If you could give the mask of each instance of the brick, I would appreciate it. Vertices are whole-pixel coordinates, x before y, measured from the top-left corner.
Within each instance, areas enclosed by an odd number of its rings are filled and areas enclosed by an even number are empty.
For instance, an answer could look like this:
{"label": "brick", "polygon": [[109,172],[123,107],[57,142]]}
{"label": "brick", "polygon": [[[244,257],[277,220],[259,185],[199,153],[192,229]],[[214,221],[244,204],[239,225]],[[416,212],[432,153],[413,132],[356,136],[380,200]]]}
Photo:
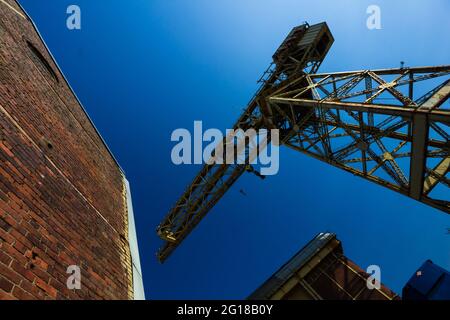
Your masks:
{"label": "brick", "polygon": [[2,276],[15,284],[20,284],[21,280],[22,282],[23,277],[21,276],[16,272],[10,268],[0,263],[0,273]]}
{"label": "brick", "polygon": [[36,282],[35,280],[36,285],[50,295],[51,297],[56,298],[57,294],[57,290],[53,287],[49,285],[41,279],[40,278],[36,278]]}
{"label": "brick", "polygon": [[[127,299],[131,297],[130,290],[132,284],[129,248],[120,241],[120,235],[127,237],[127,220],[122,173],[61,74],[29,20],[16,18],[16,14],[0,1],[0,26],[2,33],[0,40],[0,106],[0,211],[0,266],[1,284],[6,290],[0,289],[0,299]],[[65,284],[68,277],[67,268],[71,263],[82,267],[82,290],[68,290]],[[21,11],[13,0],[7,0]]]}
{"label": "brick", "polygon": [[8,147],[6,147],[4,143],[0,142],[0,147],[1,151],[5,152],[7,156],[12,157],[14,157],[14,155]]}
{"label": "brick", "polygon": [[6,254],[3,250],[0,249],[0,262],[6,266],[9,266],[12,260],[12,258]]}
{"label": "brick", "polygon": [[0,277],[0,289],[1,289],[6,293],[12,292],[11,291],[13,287],[13,285],[12,283],[1,276]]}
{"label": "brick", "polygon": [[11,225],[2,218],[0,218],[0,228],[1,228],[7,232],[11,229]]}
{"label": "brick", "polygon": [[10,266],[13,270],[24,278],[27,280],[31,282],[33,282],[35,278],[35,274],[29,269],[20,263],[14,260]]}
{"label": "brick", "polygon": [[13,237],[8,233],[4,230],[2,229],[0,229],[0,243],[5,242],[9,244],[15,243],[14,242],[14,237]]}
{"label": "brick", "polygon": [[0,290],[0,301],[9,300],[18,300],[15,297],[10,294],[5,292],[1,289]]}
{"label": "brick", "polygon": [[21,287],[15,286],[12,293],[13,296],[20,300],[35,300],[36,298],[34,296],[20,288]]}
{"label": "brick", "polygon": [[25,281],[20,284],[20,288],[26,292],[30,294],[35,298],[40,300],[45,299],[46,295],[44,291],[37,287],[34,283],[26,281]]}

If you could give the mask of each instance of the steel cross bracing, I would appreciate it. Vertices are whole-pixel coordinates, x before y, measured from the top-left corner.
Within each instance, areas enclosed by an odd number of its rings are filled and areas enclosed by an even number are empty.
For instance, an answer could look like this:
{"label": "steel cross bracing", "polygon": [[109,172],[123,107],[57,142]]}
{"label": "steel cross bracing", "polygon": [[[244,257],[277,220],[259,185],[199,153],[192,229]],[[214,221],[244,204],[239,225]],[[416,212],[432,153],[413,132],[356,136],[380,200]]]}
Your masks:
{"label": "steel cross bracing", "polygon": [[[250,162],[246,159],[243,164],[206,164],[192,182],[163,221],[158,227],[158,234],[166,243],[158,253],[158,259],[163,262],[170,254],[200,221],[217,202],[222,196],[245,171],[254,172],[253,168],[247,164]],[[265,127],[263,122],[264,120],[258,104],[259,98],[267,92],[270,92],[272,87],[282,73],[279,69],[271,73],[269,77],[264,83],[252,99],[244,112],[232,128],[245,130],[251,128],[257,129]],[[248,157],[250,153],[249,146],[246,145],[247,149],[244,155]]]}
{"label": "steel cross bracing", "polygon": [[[281,134],[284,145],[427,204],[450,214],[450,180],[448,176],[450,165],[449,141],[450,111],[447,101],[450,94],[450,66],[392,69],[303,75],[292,81],[290,85],[276,92],[267,98],[267,103],[272,112],[272,123],[283,130]],[[434,86],[438,77],[445,77],[444,81],[434,88],[426,87],[428,81]],[[415,91],[424,93],[420,98],[414,99]],[[304,110],[309,111],[305,117]]]}
{"label": "steel cross bracing", "polygon": [[[295,67],[289,57],[277,62],[267,72],[262,85],[234,126],[241,129],[256,128],[279,129],[281,144],[403,194],[450,214],[449,172],[450,164],[449,139],[450,113],[448,101],[450,94],[450,66],[370,70],[315,74],[327,50],[319,59],[303,58],[302,63]],[[158,253],[158,259],[163,262],[244,172],[254,170],[244,163],[235,165],[219,164],[206,164],[158,227],[158,234],[166,242]],[[248,146],[245,155],[249,155],[252,146]]]}

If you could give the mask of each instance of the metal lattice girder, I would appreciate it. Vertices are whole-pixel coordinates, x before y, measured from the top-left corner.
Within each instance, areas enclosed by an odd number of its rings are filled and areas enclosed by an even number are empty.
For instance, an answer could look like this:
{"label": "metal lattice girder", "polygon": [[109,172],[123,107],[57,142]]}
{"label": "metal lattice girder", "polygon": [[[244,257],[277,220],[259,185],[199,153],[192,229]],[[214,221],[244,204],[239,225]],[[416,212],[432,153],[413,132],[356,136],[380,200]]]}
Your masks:
{"label": "metal lattice girder", "polygon": [[[289,133],[284,140],[287,146],[394,190],[446,212],[450,213],[450,195],[448,174],[450,166],[449,142],[450,110],[445,103],[450,95],[450,66],[410,68],[303,75],[304,81],[295,80],[289,85],[266,99],[271,110],[271,120],[275,123],[289,123],[295,134]],[[297,126],[303,114],[300,110],[307,110],[313,114],[303,126]],[[426,86],[427,82],[433,82],[439,77],[447,77],[443,83],[432,89]],[[411,92],[421,92],[425,93],[421,98],[414,100]],[[436,195],[432,194],[433,189],[442,189]],[[364,79],[371,79],[370,86],[367,81],[362,83]]]}
{"label": "metal lattice girder", "polygon": [[[161,239],[165,241],[164,245],[157,254],[159,260],[163,262],[220,199],[225,193],[244,172],[251,171],[251,167],[247,166],[248,160],[244,160],[244,164],[206,164],[185,191],[178,201],[158,227],[157,232]],[[264,92],[271,92],[271,86],[279,77],[280,72],[273,72],[271,75],[264,83],[252,99],[247,108],[232,128],[246,130],[251,128],[258,129],[264,127],[263,120],[257,101]],[[245,155],[249,155],[249,150],[246,150]]]}
{"label": "metal lattice girder", "polygon": [[[311,26],[304,24],[294,28],[273,56],[274,60],[259,81],[262,84],[253,97],[244,112],[233,127],[235,129],[247,129],[274,128],[269,119],[262,117],[262,113],[269,112],[265,104],[265,98],[280,86],[287,82],[292,73],[315,73],[324,59],[334,40],[325,22]],[[239,177],[245,171],[254,171],[251,167],[244,165],[213,164],[215,165],[205,165],[165,218],[157,228],[158,235],[166,242],[157,254],[160,261],[164,261],[168,256],[192,230]]]}
{"label": "metal lattice girder", "polygon": [[[450,66],[371,70],[315,74],[334,40],[326,24],[322,23],[311,27],[307,24],[294,28],[275,54],[273,62],[260,80],[262,84],[233,128],[238,129],[279,129],[280,143],[444,211],[450,214],[449,195],[450,180],[448,174],[450,166],[449,145],[450,112],[445,102],[449,99],[449,79],[437,86],[436,79],[450,75]],[[158,260],[164,261],[220,199],[241,175],[247,171],[254,172],[253,168],[248,166],[247,157],[244,164],[206,164],[157,228],[158,234],[166,242],[158,253]],[[251,151],[246,145],[246,157]]]}
{"label": "metal lattice girder", "polygon": [[225,164],[217,165],[205,166],[202,171],[174,207],[164,221],[158,228],[158,233],[162,239],[166,240],[165,244],[160,250],[158,254],[158,259],[162,261],[172,252],[209,211],[241,175],[246,169],[246,165],[230,165]]}
{"label": "metal lattice girder", "polygon": [[[450,75],[450,66],[403,69],[393,69],[321,74],[314,75],[301,73],[276,85],[267,85],[252,101],[246,111],[235,124],[234,128],[280,128],[282,144],[408,196],[449,213],[449,180],[447,176],[450,166],[449,141],[450,112],[444,108],[444,102],[449,98],[450,80],[431,90],[414,102],[410,91],[421,92],[415,84]],[[248,168],[244,165],[205,165],[163,222],[158,228],[159,236],[167,242],[157,256],[162,262],[193,229],[233,184]],[[431,191],[440,185],[446,187],[443,195],[436,197],[431,196]],[[438,163],[431,168],[427,168],[427,159],[435,159]],[[402,86],[407,86],[408,98],[400,91]],[[380,99],[391,99],[389,104],[377,102]],[[395,76],[393,81],[383,80],[387,76]],[[384,91],[390,94],[390,98],[381,97]],[[429,135],[430,128],[436,132],[433,136]],[[364,88],[358,88],[364,82]],[[267,83],[275,83],[274,79]]]}

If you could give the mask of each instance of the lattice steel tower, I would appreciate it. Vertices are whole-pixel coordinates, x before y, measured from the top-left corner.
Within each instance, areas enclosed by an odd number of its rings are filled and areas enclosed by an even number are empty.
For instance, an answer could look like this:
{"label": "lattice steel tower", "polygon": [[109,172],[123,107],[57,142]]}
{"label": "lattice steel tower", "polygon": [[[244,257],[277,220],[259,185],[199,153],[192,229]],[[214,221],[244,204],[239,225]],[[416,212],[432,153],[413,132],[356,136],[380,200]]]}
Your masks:
{"label": "lattice steel tower", "polygon": [[[233,129],[279,129],[281,144],[393,190],[450,214],[450,181],[448,174],[450,166],[449,143],[450,112],[448,104],[444,105],[450,95],[450,65],[444,66],[355,71],[315,74],[334,41],[326,22],[310,26],[306,23],[292,30],[273,56],[273,62],[260,80],[262,84],[235,125]],[[158,258],[162,263],[168,256],[193,229],[241,175],[247,171],[254,172],[253,166],[243,164],[206,164],[158,227],[157,232],[165,243],[158,253]]]}

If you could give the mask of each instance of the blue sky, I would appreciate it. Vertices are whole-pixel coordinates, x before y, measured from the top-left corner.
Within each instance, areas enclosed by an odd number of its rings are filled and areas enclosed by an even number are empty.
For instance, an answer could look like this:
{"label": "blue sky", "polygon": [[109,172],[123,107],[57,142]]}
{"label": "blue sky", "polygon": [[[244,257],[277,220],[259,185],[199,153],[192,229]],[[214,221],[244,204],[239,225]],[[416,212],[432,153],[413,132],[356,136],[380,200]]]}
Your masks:
{"label": "blue sky", "polygon": [[[441,212],[330,166],[285,148],[280,149],[280,173],[263,181],[252,175],[244,175],[169,259],[164,265],[157,263],[155,253],[161,243],[155,232],[156,227],[201,166],[174,166],[170,158],[172,131],[177,128],[193,128],[193,120],[203,120],[204,127],[225,129],[231,127],[257,87],[255,83],[270,62],[273,53],[292,27],[306,20],[311,24],[326,20],[335,38],[335,42],[320,70],[327,71],[395,67],[403,60],[409,66],[449,64],[450,43],[448,39],[450,3],[446,0],[362,1],[245,0],[241,1],[119,0],[19,0],[34,20],[63,71],[86,109],[123,168],[131,184],[146,294],[150,299],[240,299],[248,295],[317,233],[328,230],[336,233],[342,241],[346,255],[363,268],[375,263],[381,267],[382,282],[398,293],[415,270],[428,258],[450,270],[450,236],[445,234],[450,224],[450,217]],[[70,31],[66,28],[66,7],[71,4],[80,5],[82,13],[82,30]],[[366,29],[366,9],[371,3],[381,6],[382,30]],[[247,196],[240,194],[239,189],[245,189]]]}

